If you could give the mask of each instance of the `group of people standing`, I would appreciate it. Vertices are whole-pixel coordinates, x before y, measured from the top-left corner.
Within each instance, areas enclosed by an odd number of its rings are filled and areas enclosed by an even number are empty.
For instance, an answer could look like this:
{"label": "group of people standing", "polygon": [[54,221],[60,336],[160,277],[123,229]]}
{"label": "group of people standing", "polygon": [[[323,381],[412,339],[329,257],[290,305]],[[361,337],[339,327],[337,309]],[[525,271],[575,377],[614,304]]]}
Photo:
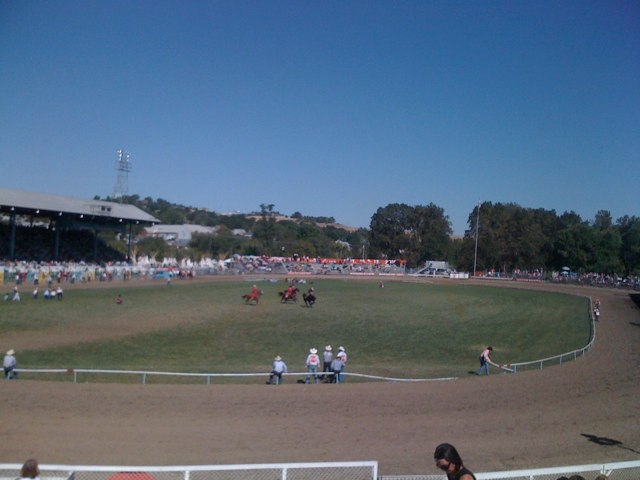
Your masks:
{"label": "group of people standing", "polygon": [[[345,348],[340,346],[334,357],[332,345],[326,345],[322,357],[322,372],[320,372],[321,359],[316,348],[311,348],[305,362],[306,370],[307,373],[304,384],[310,384],[312,377],[315,384],[322,382],[329,383],[344,383],[344,372],[348,357]],[[277,355],[273,362],[268,384],[281,384],[283,380],[283,375],[287,373],[288,367],[280,355]]]}

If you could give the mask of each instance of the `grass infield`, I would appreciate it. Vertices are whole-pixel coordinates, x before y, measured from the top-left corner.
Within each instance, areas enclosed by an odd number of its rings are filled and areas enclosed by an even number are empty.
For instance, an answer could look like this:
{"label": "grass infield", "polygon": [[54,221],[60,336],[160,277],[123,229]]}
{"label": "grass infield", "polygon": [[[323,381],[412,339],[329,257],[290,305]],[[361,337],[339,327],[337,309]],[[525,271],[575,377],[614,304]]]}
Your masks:
{"label": "grass infield", "polygon": [[[0,335],[17,332],[46,333],[62,328],[88,328],[105,324],[119,325],[120,339],[107,338],[52,348],[21,350],[18,356],[20,368],[75,368],[122,369],[212,373],[267,372],[275,355],[282,355],[291,371],[303,371],[309,348],[314,347],[321,353],[325,345],[344,346],[349,356],[348,371],[376,375],[409,378],[432,378],[446,376],[466,376],[478,367],[478,355],[487,344],[494,347],[493,360],[499,363],[513,363],[546,357],[580,348],[588,342],[590,331],[588,299],[565,294],[471,285],[387,282],[382,290],[375,282],[321,279],[302,285],[298,304],[280,304],[277,292],[284,289],[285,283],[259,282],[264,294],[258,306],[246,306],[240,297],[251,289],[251,282],[174,283],[126,288],[108,288],[67,291],[63,301],[24,298],[21,303],[5,302],[0,306]],[[313,283],[318,300],[314,308],[305,308],[300,295]],[[127,332],[137,321],[149,326],[141,332]],[[116,306],[115,295],[121,292],[125,303]],[[116,376],[109,381],[120,381]]]}

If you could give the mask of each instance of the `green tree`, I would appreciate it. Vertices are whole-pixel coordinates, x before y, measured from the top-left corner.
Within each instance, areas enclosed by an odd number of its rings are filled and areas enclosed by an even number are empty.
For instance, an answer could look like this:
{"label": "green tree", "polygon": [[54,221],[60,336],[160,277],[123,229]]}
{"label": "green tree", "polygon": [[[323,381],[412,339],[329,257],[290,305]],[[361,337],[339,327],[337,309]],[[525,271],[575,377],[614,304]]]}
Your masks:
{"label": "green tree", "polygon": [[624,267],[625,274],[640,274],[640,218],[633,216],[625,216],[618,219],[616,223],[620,232],[622,244],[621,249],[622,253],[621,257]]}
{"label": "green tree", "polygon": [[443,209],[431,203],[426,206],[417,206],[414,208],[413,223],[413,240],[411,248],[415,253],[414,256],[416,265],[423,264],[426,260],[443,259],[447,258],[451,242],[450,237],[452,233],[451,224]]}
{"label": "green tree", "polygon": [[411,227],[413,220],[413,208],[408,205],[395,203],[379,208],[371,218],[369,240],[371,257],[374,258],[379,256],[392,259],[406,259],[405,252],[407,252],[411,243],[409,227]]}
{"label": "green tree", "polygon": [[443,209],[432,203],[426,206],[419,205],[414,207],[404,204],[390,204],[383,208],[379,208],[372,218],[370,226],[370,234],[369,238],[372,256],[380,255],[392,259],[405,259],[409,266],[416,266],[429,259],[442,259],[447,258],[450,241],[451,227],[448,217],[444,213]]}

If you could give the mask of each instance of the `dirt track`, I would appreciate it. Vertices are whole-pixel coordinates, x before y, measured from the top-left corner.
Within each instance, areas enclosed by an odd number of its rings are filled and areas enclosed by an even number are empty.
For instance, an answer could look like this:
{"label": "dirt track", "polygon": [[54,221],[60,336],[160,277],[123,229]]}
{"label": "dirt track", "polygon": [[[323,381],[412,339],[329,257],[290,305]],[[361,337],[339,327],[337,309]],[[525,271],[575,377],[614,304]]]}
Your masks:
{"label": "dirt track", "polygon": [[[381,474],[438,474],[431,459],[435,445],[446,440],[458,446],[467,466],[476,472],[630,460],[640,460],[640,311],[626,292],[567,287],[568,292],[597,296],[604,302],[594,350],[578,361],[540,371],[485,377],[471,377],[453,382],[404,384],[284,385],[280,387],[212,385],[182,386],[79,384],[24,381],[0,382],[0,430],[3,440],[0,449],[0,463],[19,463],[33,455],[45,464],[108,465],[171,465],[378,460]],[[528,284],[529,288],[546,288]]]}

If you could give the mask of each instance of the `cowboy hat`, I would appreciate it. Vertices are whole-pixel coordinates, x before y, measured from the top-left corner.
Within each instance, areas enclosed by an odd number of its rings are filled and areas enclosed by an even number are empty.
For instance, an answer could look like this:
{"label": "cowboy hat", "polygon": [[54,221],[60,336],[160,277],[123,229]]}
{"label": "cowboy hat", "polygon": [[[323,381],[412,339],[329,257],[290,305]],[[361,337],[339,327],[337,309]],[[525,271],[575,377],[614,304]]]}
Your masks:
{"label": "cowboy hat", "polygon": [[317,349],[315,348],[311,348],[310,351],[311,354],[315,354],[317,353]]}
{"label": "cowboy hat", "polygon": [[345,348],[342,346],[340,346],[339,349],[339,351],[345,351]]}
{"label": "cowboy hat", "polygon": [[12,349],[9,350],[5,353],[8,355],[14,355],[15,353],[16,352]]}
{"label": "cowboy hat", "polygon": [[331,345],[327,345],[326,347],[325,345],[325,350],[328,351],[332,351],[332,349]]}
{"label": "cowboy hat", "polygon": [[275,357],[275,360],[278,361],[282,360],[282,359],[279,355]]}

